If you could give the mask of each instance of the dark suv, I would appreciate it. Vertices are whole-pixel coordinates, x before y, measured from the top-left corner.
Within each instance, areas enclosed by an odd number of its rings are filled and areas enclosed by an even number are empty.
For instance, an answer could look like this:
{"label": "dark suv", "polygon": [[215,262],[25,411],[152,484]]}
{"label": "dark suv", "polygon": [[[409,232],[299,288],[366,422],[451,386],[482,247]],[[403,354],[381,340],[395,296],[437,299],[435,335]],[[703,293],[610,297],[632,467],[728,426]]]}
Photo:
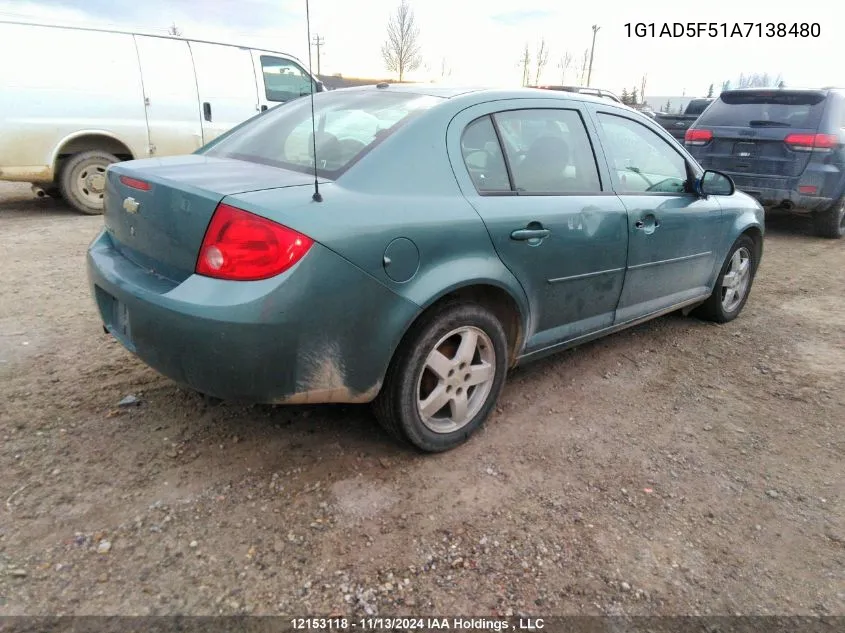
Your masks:
{"label": "dark suv", "polygon": [[845,233],[845,91],[838,89],[803,90],[773,88],[724,91],[685,133],[685,146],[704,168],[722,171],[733,178],[737,188],[757,198],[764,207],[813,214],[817,235],[840,239]]}

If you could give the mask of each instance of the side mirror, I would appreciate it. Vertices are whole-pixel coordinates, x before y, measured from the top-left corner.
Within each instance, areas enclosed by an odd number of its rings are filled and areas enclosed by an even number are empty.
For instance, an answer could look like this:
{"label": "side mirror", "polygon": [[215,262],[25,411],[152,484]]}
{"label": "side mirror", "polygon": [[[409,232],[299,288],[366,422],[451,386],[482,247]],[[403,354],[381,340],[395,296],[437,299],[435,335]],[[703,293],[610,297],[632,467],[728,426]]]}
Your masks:
{"label": "side mirror", "polygon": [[696,188],[699,195],[704,196],[716,195],[723,196],[731,196],[736,190],[735,185],[732,179],[727,175],[717,171],[711,170],[706,170],[700,179],[696,180]]}
{"label": "side mirror", "polygon": [[316,81],[315,84],[315,92],[323,92],[326,90],[324,85],[322,81]]}

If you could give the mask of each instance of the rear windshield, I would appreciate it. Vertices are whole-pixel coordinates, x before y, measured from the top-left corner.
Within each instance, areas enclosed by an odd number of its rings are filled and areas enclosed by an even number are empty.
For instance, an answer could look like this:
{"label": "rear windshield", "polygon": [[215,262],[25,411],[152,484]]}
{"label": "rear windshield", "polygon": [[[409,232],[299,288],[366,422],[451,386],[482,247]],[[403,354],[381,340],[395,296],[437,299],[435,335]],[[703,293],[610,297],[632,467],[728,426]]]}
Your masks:
{"label": "rear windshield", "polygon": [[685,114],[690,115],[698,115],[702,113],[707,107],[710,104],[711,100],[703,99],[705,100],[692,100],[688,105],[685,111]]}
{"label": "rear windshield", "polygon": [[[335,179],[412,117],[443,99],[404,92],[390,92],[386,90],[325,91],[314,95],[314,128],[316,132],[317,173],[320,177]],[[231,158],[275,166],[305,173],[314,173],[314,137],[312,133],[311,98],[306,96],[276,107],[253,119],[208,149],[205,155]]]}
{"label": "rear windshield", "polygon": [[809,129],[818,129],[824,107],[825,95],[813,92],[792,92],[779,90],[775,92],[771,91],[751,92],[724,92],[698,121],[697,126],[770,127]]}

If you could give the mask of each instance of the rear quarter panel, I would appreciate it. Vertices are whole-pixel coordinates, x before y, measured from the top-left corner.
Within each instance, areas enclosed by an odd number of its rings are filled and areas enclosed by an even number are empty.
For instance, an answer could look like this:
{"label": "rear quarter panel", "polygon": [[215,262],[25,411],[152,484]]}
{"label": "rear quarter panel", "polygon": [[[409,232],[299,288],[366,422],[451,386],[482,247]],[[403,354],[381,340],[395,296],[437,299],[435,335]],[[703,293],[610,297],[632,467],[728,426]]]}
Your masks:
{"label": "rear quarter panel", "polygon": [[[393,292],[417,305],[421,311],[449,292],[463,287],[482,284],[500,288],[509,294],[519,308],[524,330],[528,323],[529,305],[521,286],[497,256],[482,220],[461,194],[446,151],[446,129],[455,109],[441,106],[408,124],[378,146],[335,183],[321,185],[322,203],[311,202],[311,190],[300,189],[302,200],[295,203],[290,199],[291,192],[259,191],[232,196],[228,200],[246,210],[272,217],[304,233],[353,263]],[[403,261],[393,261],[386,269],[384,260],[388,245],[401,237],[414,244],[399,255]],[[390,277],[400,267],[409,272],[398,279]],[[408,321],[394,339],[397,345],[409,325]],[[287,201],[279,202],[282,194]]]}

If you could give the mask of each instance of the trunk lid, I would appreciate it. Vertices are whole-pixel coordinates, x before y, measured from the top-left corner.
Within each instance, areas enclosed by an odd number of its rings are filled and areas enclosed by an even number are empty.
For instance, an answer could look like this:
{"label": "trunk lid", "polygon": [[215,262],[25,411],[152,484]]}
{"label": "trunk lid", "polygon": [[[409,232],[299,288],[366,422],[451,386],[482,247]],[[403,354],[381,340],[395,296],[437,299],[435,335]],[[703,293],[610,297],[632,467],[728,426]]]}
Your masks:
{"label": "trunk lid", "polygon": [[[157,159],[147,159],[115,164],[108,169],[105,196],[104,222],[116,249],[136,264],[154,273],[178,283],[192,275],[207,226],[218,204],[225,196],[259,190],[313,185],[313,176],[258,164],[229,159],[212,158],[198,155],[190,155]],[[123,183],[122,176],[150,184],[149,190],[142,190]]]}
{"label": "trunk lid", "polygon": [[825,101],[825,93],[820,91],[790,91],[782,89],[740,90],[723,92],[719,99],[695,122],[694,128],[708,130],[712,133],[712,140],[704,146],[687,146],[704,168],[718,170],[749,177],[770,179],[773,188],[789,188],[788,181],[802,175],[812,157],[812,152],[796,151],[785,143],[786,137],[792,134],[815,134],[820,127]]}

